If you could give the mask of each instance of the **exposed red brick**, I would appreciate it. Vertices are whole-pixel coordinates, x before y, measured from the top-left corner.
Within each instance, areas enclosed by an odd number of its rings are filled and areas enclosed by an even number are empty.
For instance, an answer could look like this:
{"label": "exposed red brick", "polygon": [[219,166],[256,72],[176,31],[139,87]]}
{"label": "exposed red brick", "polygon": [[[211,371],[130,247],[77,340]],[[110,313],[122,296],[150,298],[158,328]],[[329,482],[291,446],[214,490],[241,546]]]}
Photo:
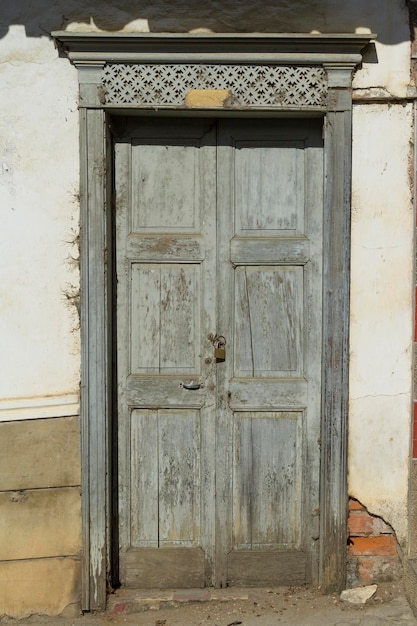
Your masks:
{"label": "exposed red brick", "polygon": [[349,501],[349,510],[352,511],[357,511],[355,510],[361,511],[363,511],[367,510],[365,508],[359,501],[352,498],[350,498]]}
{"label": "exposed red brick", "polygon": [[374,531],[374,518],[367,513],[363,511],[359,511],[357,512],[351,512],[348,518],[348,526],[349,534],[354,536],[359,535],[369,535],[376,534]]}
{"label": "exposed red brick", "polygon": [[397,556],[397,550],[396,548],[397,544],[395,537],[391,535],[381,535],[374,537],[350,537],[351,543],[349,546],[349,550],[350,554],[358,556]]}

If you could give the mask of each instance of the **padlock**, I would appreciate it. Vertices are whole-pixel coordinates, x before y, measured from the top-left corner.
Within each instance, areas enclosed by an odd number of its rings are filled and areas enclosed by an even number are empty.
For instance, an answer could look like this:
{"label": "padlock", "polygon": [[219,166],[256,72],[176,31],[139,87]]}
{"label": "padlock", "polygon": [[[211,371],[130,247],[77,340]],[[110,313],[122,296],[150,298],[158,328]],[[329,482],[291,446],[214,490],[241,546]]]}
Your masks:
{"label": "padlock", "polygon": [[226,355],[226,353],[224,345],[220,345],[214,349],[214,355],[216,359],[216,361],[225,361]]}
{"label": "padlock", "polygon": [[216,359],[216,361],[225,361],[226,355],[225,347],[226,343],[224,336],[217,336],[215,340],[215,346],[214,355]]}

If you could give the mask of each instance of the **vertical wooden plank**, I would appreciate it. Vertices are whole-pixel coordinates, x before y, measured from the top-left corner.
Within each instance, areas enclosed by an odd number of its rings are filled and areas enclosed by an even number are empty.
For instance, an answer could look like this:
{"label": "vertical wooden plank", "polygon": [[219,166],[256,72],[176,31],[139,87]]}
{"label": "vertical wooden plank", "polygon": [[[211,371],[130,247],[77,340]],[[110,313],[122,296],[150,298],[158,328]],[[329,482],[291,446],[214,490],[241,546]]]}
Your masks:
{"label": "vertical wooden plank", "polygon": [[[323,406],[321,442],[322,450],[321,477],[322,486],[321,505],[321,552],[320,565],[322,587],[329,592],[344,589],[346,574],[347,505],[347,445],[349,306],[350,250],[351,142],[351,109],[327,112],[325,127],[325,160],[326,182],[324,245],[324,259],[323,348]],[[351,68],[345,68],[346,79],[350,82]]]}
{"label": "vertical wooden plank", "polygon": [[130,528],[131,546],[136,547],[144,546],[151,547],[158,547],[159,537],[158,515],[159,511],[158,496],[159,491],[158,476],[159,448],[158,444],[159,438],[158,410],[132,410],[131,421],[131,456],[130,460],[131,470],[130,493]]}
{"label": "vertical wooden plank", "polygon": [[[235,232],[234,190],[234,140],[226,121],[220,120],[218,125],[217,170],[217,235],[216,239],[217,255],[216,279],[218,287],[217,298],[217,333],[225,336],[232,345],[234,340],[232,334],[234,311],[235,288],[234,271],[230,262],[230,242]],[[216,404],[217,408],[216,431],[216,452],[215,457],[216,479],[215,544],[215,580],[218,587],[227,587],[227,554],[232,550],[232,486],[230,478],[233,470],[233,423],[229,406],[228,389],[228,382],[233,376],[233,358],[226,357],[226,361],[217,363],[216,378]]]}
{"label": "vertical wooden plank", "polygon": [[212,586],[215,582],[214,564],[215,560],[215,504],[216,494],[215,490],[216,408],[216,385],[217,365],[213,355],[213,347],[208,337],[209,333],[217,332],[217,277],[216,273],[217,249],[215,244],[217,228],[216,199],[217,190],[213,183],[216,179],[216,154],[217,126],[213,119],[206,131],[203,145],[199,148],[202,155],[198,171],[200,196],[199,224],[204,240],[207,244],[205,250],[205,258],[201,266],[199,291],[201,299],[198,343],[201,349],[200,365],[202,377],[209,392],[204,406],[200,412],[200,443],[201,447],[200,472],[201,491],[200,496],[201,544],[204,548],[205,569],[204,574],[205,586]]}
{"label": "vertical wooden plank", "polygon": [[[306,169],[309,173],[306,179],[306,229],[311,259],[303,266],[304,296],[304,341],[310,340],[312,348],[308,355],[304,355],[303,371],[308,383],[307,409],[303,413],[304,443],[303,470],[304,480],[308,486],[303,504],[303,541],[312,558],[306,562],[307,579],[317,586],[320,582],[319,573],[319,552],[321,540],[319,527],[320,519],[320,446],[322,403],[322,371],[323,319],[322,315],[323,299],[323,258],[324,168],[323,164],[324,156],[322,133],[323,120],[320,120],[320,132],[312,136],[306,146]],[[310,415],[317,415],[320,419],[313,420],[309,419]],[[313,288],[318,280],[321,289]],[[325,480],[331,480],[330,476]],[[318,310],[321,315],[317,315]]]}
{"label": "vertical wooden plank", "polygon": [[108,319],[106,249],[106,189],[106,140],[105,113],[101,110],[81,110],[81,257],[83,261],[81,269],[81,293],[82,371],[81,375],[82,471],[83,502],[82,507],[83,532],[82,605],[85,610],[105,609],[106,603],[108,485],[108,377]]}
{"label": "vertical wooden plank", "polygon": [[199,282],[198,277],[199,267],[192,264],[179,266],[175,265],[161,269],[161,289],[160,300],[161,310],[160,373],[188,372],[192,373],[201,371],[198,361],[198,356],[200,352],[199,337],[199,319],[202,313],[200,306]]}
{"label": "vertical wooden plank", "polygon": [[255,413],[251,421],[251,443],[253,459],[252,491],[254,495],[253,500],[252,529],[252,548],[274,547],[280,544],[295,548],[300,548],[301,528],[301,502],[302,498],[300,477],[302,462],[299,421],[301,415],[276,412],[268,414]]}
{"label": "vertical wooden plank", "polygon": [[245,414],[234,413],[234,423],[233,446],[234,455],[233,468],[233,548],[243,548],[250,549],[252,542],[252,531],[253,493],[252,474],[253,459],[251,441],[252,419],[252,413],[249,412]]}
{"label": "vertical wooden plank", "polygon": [[160,348],[161,334],[160,311],[161,269],[158,264],[146,264],[132,263],[131,290],[130,335],[131,373],[160,373]]}
{"label": "vertical wooden plank", "polygon": [[[126,566],[123,552],[130,546],[131,522],[130,505],[131,499],[130,494],[131,414],[129,408],[122,414],[122,409],[126,402],[126,391],[122,382],[129,374],[133,356],[131,345],[130,320],[137,310],[136,306],[132,306],[132,298],[137,296],[129,293],[129,286],[138,278],[135,265],[131,263],[126,252],[126,238],[131,226],[130,208],[131,204],[131,146],[129,141],[115,141],[114,152],[114,177],[117,182],[115,192],[115,206],[114,227],[116,252],[115,257],[115,269],[116,273],[114,298],[116,307],[116,320],[114,338],[114,346],[117,365],[117,414],[118,494],[118,529],[119,571],[120,581],[124,583]],[[138,286],[135,281],[135,290]],[[123,428],[121,425],[123,417]]]}
{"label": "vertical wooden plank", "polygon": [[200,538],[200,474],[199,469],[200,441],[199,416],[198,412],[191,410],[160,410],[159,414],[158,461],[159,489],[159,545],[197,545]]}
{"label": "vertical wooden plank", "polygon": [[247,280],[247,273],[244,268],[238,267],[235,271],[235,338],[233,347],[234,353],[234,371],[236,376],[242,375],[251,376],[255,376],[255,369],[253,343],[252,323]]}

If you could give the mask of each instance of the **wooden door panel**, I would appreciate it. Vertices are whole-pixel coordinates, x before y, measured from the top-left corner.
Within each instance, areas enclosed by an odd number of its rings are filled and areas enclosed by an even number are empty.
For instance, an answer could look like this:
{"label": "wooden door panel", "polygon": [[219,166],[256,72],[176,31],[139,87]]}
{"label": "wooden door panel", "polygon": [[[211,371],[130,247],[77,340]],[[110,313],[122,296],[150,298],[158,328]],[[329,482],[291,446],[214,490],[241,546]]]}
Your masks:
{"label": "wooden door panel", "polygon": [[233,549],[269,550],[279,548],[301,548],[301,528],[300,523],[301,511],[302,429],[303,414],[294,412],[247,412],[234,414],[234,447],[233,496]]}
{"label": "wooden door panel", "polygon": [[200,419],[199,412],[194,410],[142,410],[133,410],[132,418],[131,451],[131,547],[198,546],[200,541],[200,483],[199,453],[198,444],[200,437]]}
{"label": "wooden door panel", "polygon": [[311,556],[305,552],[292,550],[272,551],[235,550],[229,553],[227,560],[228,576],[227,580],[230,586],[259,587],[298,585],[309,578],[309,568],[307,564]]}
{"label": "wooden door panel", "polygon": [[[216,206],[215,175],[215,123],[194,119],[183,125],[171,120],[134,119],[126,122],[126,135],[115,144],[117,281],[118,410],[119,414],[120,571],[123,585],[145,587],[200,586],[212,583],[214,499],[214,423],[213,416],[215,363],[207,360],[214,350],[207,337],[215,330],[216,293],[215,259],[215,210]],[[200,389],[188,390],[185,385],[193,381],[201,385]]]}
{"label": "wooden door panel", "polygon": [[[317,564],[321,374],[323,158],[320,120],[221,120],[147,118],[126,120],[126,133],[115,145],[117,279],[117,312],[119,439],[120,555],[122,583],[129,586],[152,587],[294,584],[307,582]],[[215,360],[211,338],[216,332],[226,338],[226,360]],[[200,388],[187,390],[190,381]]]}
{"label": "wooden door panel", "polygon": [[235,276],[235,342],[234,375],[238,377],[299,377],[302,373],[302,340],[304,311],[303,296],[303,266],[294,267],[272,266],[248,267],[236,267]]}
{"label": "wooden door panel", "polygon": [[207,578],[205,574],[206,558],[205,552],[200,548],[168,547],[170,548],[129,548],[125,555],[126,567],[126,576],[123,582],[126,587],[131,588],[165,589],[186,588],[197,588],[204,587],[207,583]]}
{"label": "wooden door panel", "polygon": [[136,263],[132,266],[131,289],[131,313],[130,317],[131,333],[131,374],[155,373],[159,374],[190,373],[200,374],[200,333],[199,322],[201,315],[200,284],[199,276],[200,270],[199,264],[140,264]]}
{"label": "wooden door panel", "polygon": [[[147,146],[142,139],[139,145],[133,146],[132,155],[133,160],[132,173],[135,184],[133,188],[133,205],[140,208],[134,212],[132,222],[133,232],[142,232],[148,230],[154,232],[184,229],[195,229],[199,221],[199,191],[198,186],[199,178],[196,166],[196,158],[198,154],[198,145],[182,141],[180,145],[175,145],[167,138],[162,146],[160,138]],[[196,174],[191,180],[189,175],[190,171]],[[161,173],[163,177],[163,184],[161,184]]]}
{"label": "wooden door panel", "polygon": [[297,141],[264,140],[257,138],[244,140],[234,137],[235,195],[235,226],[237,235],[248,234],[255,230],[257,234],[269,235],[285,232],[289,234],[298,234],[303,232],[304,212],[304,165],[303,142]]}
{"label": "wooden door panel", "polygon": [[[217,434],[222,456],[232,449],[233,460],[219,467],[217,481],[226,501],[233,501],[233,512],[228,512],[226,504],[220,517],[227,519],[232,531],[231,540],[218,524],[216,539],[226,547],[226,558],[218,548],[218,571],[225,584],[272,584],[286,579],[303,583],[310,577],[316,552],[319,470],[320,389],[321,383],[321,262],[323,194],[322,187],[323,154],[320,123],[291,120],[236,122],[220,122],[218,170],[218,210],[219,228],[226,242],[219,248],[220,298],[220,330],[229,344],[228,358],[218,373],[218,385],[224,378],[228,401],[220,404]],[[227,482],[230,472],[234,476],[231,484]]]}

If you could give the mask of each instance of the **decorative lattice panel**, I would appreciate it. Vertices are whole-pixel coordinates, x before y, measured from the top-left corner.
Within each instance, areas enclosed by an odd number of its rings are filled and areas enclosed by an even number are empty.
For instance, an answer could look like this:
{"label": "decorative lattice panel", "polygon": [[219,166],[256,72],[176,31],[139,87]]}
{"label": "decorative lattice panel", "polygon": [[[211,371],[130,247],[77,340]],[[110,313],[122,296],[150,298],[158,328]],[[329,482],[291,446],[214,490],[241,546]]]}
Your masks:
{"label": "decorative lattice panel", "polygon": [[232,107],[261,107],[265,106],[300,107],[320,107],[325,106],[327,91],[326,72],[322,67],[255,65],[147,64],[123,64],[115,63],[104,66],[103,83],[106,103],[115,105],[130,104],[138,106],[184,106],[186,94],[192,89],[229,89],[232,95],[228,104]]}

